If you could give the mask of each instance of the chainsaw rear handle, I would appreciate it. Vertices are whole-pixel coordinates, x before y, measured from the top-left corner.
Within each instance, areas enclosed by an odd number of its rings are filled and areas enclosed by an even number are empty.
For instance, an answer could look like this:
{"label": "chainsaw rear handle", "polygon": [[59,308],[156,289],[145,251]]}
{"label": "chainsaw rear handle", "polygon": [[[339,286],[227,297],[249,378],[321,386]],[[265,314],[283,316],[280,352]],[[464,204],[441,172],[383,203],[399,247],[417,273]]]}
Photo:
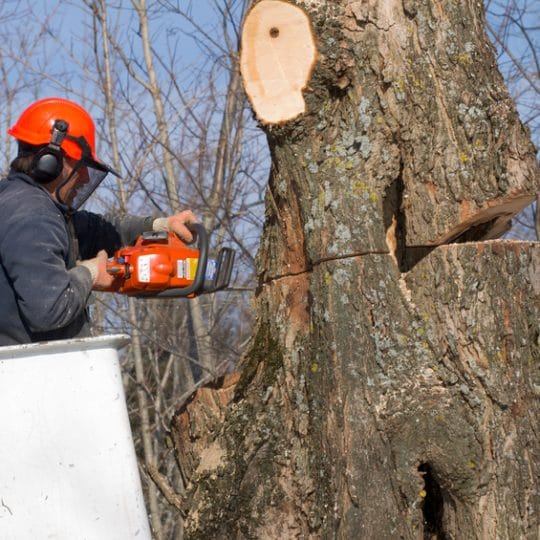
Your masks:
{"label": "chainsaw rear handle", "polygon": [[200,292],[204,287],[208,255],[209,244],[207,231],[201,223],[186,224],[186,226],[194,236],[197,242],[197,248],[199,251],[199,255],[195,277],[193,283],[186,287],[168,289],[158,292],[153,291],[145,293],[140,293],[133,296],[140,297],[165,298],[178,298],[187,297],[193,294]]}

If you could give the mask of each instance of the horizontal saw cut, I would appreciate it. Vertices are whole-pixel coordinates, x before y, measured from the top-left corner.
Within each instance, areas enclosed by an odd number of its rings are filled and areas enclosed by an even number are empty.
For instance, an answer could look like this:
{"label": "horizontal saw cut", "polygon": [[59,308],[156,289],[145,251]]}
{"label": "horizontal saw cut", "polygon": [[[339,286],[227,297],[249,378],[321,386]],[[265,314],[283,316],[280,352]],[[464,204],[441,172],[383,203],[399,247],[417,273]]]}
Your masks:
{"label": "horizontal saw cut", "polygon": [[317,51],[309,17],[301,8],[280,0],[263,0],[252,9],[247,16],[243,27],[240,65],[245,90],[258,119],[265,124],[278,124],[291,120],[305,112],[306,107],[302,92],[307,85],[317,56]]}

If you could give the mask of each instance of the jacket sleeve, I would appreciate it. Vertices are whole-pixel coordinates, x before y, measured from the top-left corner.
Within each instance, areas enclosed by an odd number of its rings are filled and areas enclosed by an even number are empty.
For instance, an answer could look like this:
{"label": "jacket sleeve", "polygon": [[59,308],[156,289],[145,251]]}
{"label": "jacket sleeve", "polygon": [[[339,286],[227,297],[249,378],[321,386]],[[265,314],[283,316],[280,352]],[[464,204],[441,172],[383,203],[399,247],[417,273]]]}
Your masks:
{"label": "jacket sleeve", "polygon": [[8,234],[4,236],[1,247],[2,263],[15,291],[21,316],[30,331],[35,332],[45,332],[62,328],[73,322],[85,308],[92,286],[91,273],[85,268],[79,267],[66,270],[69,246],[67,229],[61,216],[32,214],[21,217],[12,223]]}
{"label": "jacket sleeve", "polygon": [[79,243],[80,256],[83,260],[95,257],[100,250],[105,249],[110,257],[115,251],[124,246],[132,245],[142,232],[152,230],[153,217],[119,216],[112,216],[106,217],[86,211],[79,211],[72,215],[73,224]]}

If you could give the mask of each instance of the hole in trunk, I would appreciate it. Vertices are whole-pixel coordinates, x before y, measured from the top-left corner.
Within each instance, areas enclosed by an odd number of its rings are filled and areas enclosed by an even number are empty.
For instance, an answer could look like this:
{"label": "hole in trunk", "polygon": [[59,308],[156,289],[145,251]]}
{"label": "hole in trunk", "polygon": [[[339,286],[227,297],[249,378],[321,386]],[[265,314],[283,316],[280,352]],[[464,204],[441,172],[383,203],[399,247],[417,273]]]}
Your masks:
{"label": "hole in trunk", "polygon": [[405,238],[406,228],[405,215],[402,208],[404,187],[402,173],[385,189],[383,204],[383,217],[386,234],[386,240],[389,250],[394,256],[397,264],[401,272],[407,271]]}
{"label": "hole in trunk", "polygon": [[422,507],[424,523],[424,540],[446,540],[446,536],[443,529],[443,524],[444,502],[442,491],[433,473],[431,466],[427,463],[423,463],[419,465],[418,470],[422,475],[424,480],[424,501]]}

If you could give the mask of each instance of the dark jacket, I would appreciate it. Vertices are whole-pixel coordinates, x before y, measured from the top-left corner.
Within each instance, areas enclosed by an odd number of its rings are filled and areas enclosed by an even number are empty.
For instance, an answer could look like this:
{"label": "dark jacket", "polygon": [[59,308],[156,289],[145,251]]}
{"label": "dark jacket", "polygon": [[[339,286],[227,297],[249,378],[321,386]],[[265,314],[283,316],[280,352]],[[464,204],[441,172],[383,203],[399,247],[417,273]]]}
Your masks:
{"label": "dark jacket", "polygon": [[142,231],[151,229],[152,217],[142,218],[129,216],[108,220],[99,215],[81,210],[70,215],[65,207],[56,203],[43,187],[33,181],[30,177],[20,173],[11,173],[7,178],[0,180],[0,346],[86,336],[90,334],[86,309],[86,305],[92,286],[89,269],[76,265],[77,258],[84,259],[93,258],[99,250],[105,249],[109,255],[122,246],[131,244]]}

